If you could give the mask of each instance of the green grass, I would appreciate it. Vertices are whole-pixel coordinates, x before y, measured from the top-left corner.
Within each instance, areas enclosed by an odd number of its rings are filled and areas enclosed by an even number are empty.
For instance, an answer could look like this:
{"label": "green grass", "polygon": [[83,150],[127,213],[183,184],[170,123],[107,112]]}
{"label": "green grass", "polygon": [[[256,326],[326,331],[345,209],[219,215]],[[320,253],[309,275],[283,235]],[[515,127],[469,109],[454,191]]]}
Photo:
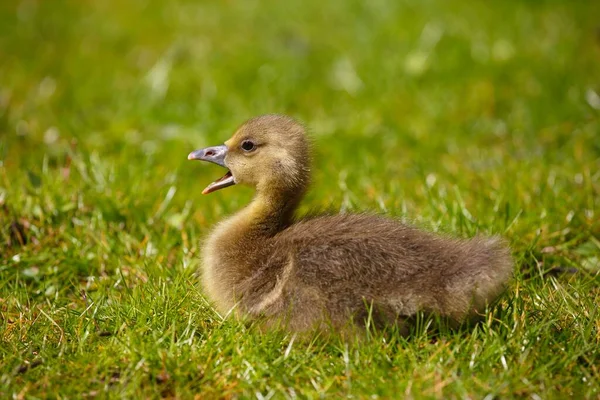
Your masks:
{"label": "green grass", "polygon": [[[0,5],[0,398],[90,397],[262,397],[503,398],[597,398],[600,394],[600,69],[599,2],[540,1],[470,2],[452,1],[155,2],[6,1]],[[216,222],[248,201],[252,192],[239,186],[201,197],[201,188],[222,174],[218,167],[187,162],[187,152],[201,146],[222,143],[244,119],[266,112],[287,113],[307,122],[315,141],[314,183],[302,210],[325,208],[373,211],[410,219],[422,227],[468,237],[478,232],[501,234],[510,241],[517,264],[514,285],[480,325],[434,335],[426,323],[410,338],[377,336],[357,346],[347,346],[339,339],[299,342],[281,333],[264,334],[232,320],[222,320],[209,306],[197,284],[201,239]],[[555,274],[557,266],[570,273]]]}

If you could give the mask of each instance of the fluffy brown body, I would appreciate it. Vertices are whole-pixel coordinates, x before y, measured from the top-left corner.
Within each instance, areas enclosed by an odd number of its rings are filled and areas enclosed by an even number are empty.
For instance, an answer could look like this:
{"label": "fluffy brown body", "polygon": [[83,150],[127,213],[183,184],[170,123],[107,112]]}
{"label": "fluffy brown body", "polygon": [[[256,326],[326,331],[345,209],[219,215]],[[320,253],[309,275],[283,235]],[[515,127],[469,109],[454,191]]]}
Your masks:
{"label": "fluffy brown body", "polygon": [[[256,196],[249,205],[220,223],[208,237],[204,245],[202,274],[205,290],[217,309],[224,314],[231,313],[243,318],[260,318],[267,327],[278,325],[295,332],[323,329],[343,330],[369,323],[382,327],[393,324],[401,324],[419,311],[430,312],[457,322],[480,312],[503,291],[512,274],[513,265],[509,249],[499,237],[478,237],[468,240],[455,239],[430,233],[385,217],[365,214],[324,216],[295,221],[294,212],[309,183],[309,149],[303,127],[287,116],[267,115],[247,121],[225,145],[227,149],[223,164],[229,169],[236,184],[247,184],[256,188]],[[205,148],[193,158],[211,161]]]}

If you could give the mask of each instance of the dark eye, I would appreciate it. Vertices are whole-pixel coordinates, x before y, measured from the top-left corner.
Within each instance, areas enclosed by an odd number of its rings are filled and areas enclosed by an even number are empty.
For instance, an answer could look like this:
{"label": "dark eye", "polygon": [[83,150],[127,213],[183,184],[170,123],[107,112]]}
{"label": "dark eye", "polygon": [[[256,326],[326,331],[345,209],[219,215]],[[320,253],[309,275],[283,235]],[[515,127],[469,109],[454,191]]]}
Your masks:
{"label": "dark eye", "polygon": [[255,149],[255,143],[249,140],[246,140],[242,142],[241,147],[243,150],[249,152]]}

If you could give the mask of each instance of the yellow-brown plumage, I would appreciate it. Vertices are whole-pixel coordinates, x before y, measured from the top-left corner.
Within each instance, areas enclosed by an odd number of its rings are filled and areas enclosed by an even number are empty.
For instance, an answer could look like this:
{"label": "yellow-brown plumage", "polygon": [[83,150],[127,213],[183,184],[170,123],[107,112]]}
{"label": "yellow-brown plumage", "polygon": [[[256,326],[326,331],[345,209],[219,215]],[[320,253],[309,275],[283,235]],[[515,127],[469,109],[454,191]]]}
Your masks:
{"label": "yellow-brown plumage", "polygon": [[509,250],[499,237],[478,237],[468,240],[453,239],[423,231],[391,219],[372,215],[333,215],[294,220],[294,212],[309,183],[310,153],[303,126],[290,118],[276,115],[267,115],[248,120],[224,145],[194,151],[188,158],[214,162],[229,168],[228,174],[205,189],[205,194],[233,184],[250,185],[256,189],[256,195],[251,203],[236,214],[219,223],[206,240],[203,250],[203,282],[207,295],[221,313],[233,312],[238,316],[263,318],[267,326],[279,324],[294,332],[323,328],[345,329],[351,320],[355,326],[362,326],[367,319],[380,326],[398,323],[422,310],[460,321],[483,308],[497,297],[511,277],[513,265]]}

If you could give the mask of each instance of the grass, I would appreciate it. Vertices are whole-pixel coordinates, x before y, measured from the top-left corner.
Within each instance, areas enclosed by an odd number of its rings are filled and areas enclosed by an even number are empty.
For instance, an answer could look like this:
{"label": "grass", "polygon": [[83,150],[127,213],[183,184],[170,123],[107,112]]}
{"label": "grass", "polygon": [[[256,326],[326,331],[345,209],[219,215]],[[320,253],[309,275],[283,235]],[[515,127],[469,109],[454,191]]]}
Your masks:
{"label": "grass", "polygon": [[[600,397],[600,275],[600,39],[597,22],[600,4],[592,2],[522,1],[493,2],[425,1],[324,2],[310,1],[224,3],[135,1],[128,2],[20,1],[0,4],[0,398],[108,397],[232,397],[533,398]],[[223,142],[244,119],[266,112],[288,113],[306,122],[313,133],[316,151],[313,186],[302,207],[373,211],[410,219],[424,228],[467,237],[479,232],[501,234],[510,241],[517,264],[513,286],[480,325],[434,335],[425,321],[411,338],[377,336],[357,347],[319,338],[302,344],[281,333],[264,334],[232,320],[222,320],[210,307],[197,285],[200,241],[213,224],[248,201],[252,192],[236,187],[201,197],[202,188],[221,174],[218,167],[188,163],[185,156],[194,148]]]}

